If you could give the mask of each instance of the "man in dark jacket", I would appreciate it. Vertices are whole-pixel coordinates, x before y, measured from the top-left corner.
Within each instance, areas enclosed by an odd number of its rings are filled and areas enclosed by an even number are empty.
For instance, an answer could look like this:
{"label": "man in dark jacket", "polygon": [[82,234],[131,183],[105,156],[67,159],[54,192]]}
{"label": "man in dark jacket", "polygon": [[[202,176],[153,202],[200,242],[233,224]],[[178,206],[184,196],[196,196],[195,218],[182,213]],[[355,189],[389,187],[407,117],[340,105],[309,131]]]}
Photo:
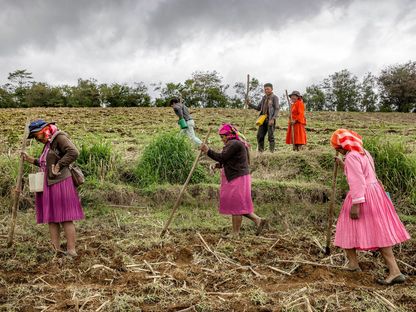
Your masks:
{"label": "man in dark jacket", "polygon": [[258,149],[259,153],[264,151],[264,142],[266,134],[268,134],[269,148],[272,153],[275,149],[275,140],[274,133],[276,126],[276,121],[280,109],[279,104],[279,100],[277,96],[273,93],[273,85],[270,83],[266,83],[264,86],[264,90],[265,94],[262,99],[258,105],[248,103],[249,107],[260,111],[260,115],[267,115],[267,117],[262,125],[259,127],[257,135]]}

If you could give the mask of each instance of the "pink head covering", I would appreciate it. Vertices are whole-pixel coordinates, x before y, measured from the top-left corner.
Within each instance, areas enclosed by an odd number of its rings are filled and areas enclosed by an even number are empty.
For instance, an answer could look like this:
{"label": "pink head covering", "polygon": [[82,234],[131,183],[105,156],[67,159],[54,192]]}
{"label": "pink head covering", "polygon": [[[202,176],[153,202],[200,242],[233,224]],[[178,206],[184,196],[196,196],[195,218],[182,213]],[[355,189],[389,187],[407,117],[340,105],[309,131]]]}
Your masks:
{"label": "pink head covering", "polygon": [[50,124],[46,126],[38,133],[44,133],[47,138],[50,139],[58,130],[57,126],[53,124]]}
{"label": "pink head covering", "polygon": [[360,153],[361,154],[365,154],[364,150],[363,145],[362,137],[357,133],[351,130],[343,129],[338,129],[332,134],[331,139],[331,144],[335,149],[340,148],[342,148],[348,151],[356,151]]}
{"label": "pink head covering", "polygon": [[218,132],[219,135],[224,135],[226,136],[228,140],[235,139],[243,142],[248,149],[249,145],[246,141],[245,136],[240,133],[236,127],[230,124],[222,124],[219,129]]}

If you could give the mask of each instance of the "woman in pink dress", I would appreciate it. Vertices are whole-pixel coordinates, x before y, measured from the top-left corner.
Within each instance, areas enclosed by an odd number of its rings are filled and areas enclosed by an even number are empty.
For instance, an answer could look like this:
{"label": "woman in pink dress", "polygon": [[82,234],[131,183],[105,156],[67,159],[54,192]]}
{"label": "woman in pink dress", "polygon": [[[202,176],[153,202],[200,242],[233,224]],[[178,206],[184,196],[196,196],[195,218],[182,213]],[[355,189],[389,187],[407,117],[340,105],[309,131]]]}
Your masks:
{"label": "woman in pink dress", "polygon": [[356,250],[375,250],[379,249],[389,270],[389,275],[384,279],[377,279],[378,283],[385,285],[401,283],[405,282],[405,277],[400,271],[393,253],[392,247],[409,239],[410,237],[400,220],[390,199],[387,195],[382,185],[378,182],[374,167],[374,163],[370,154],[364,149],[361,136],[353,131],[343,129],[339,129],[332,134],[331,141],[332,146],[340,153],[345,156],[344,160],[337,158],[337,162],[343,166],[349,187],[349,191],[345,199],[337,222],[335,238],[335,245],[344,249],[348,259],[348,268],[353,271],[360,271]]}
{"label": "woman in pink dress", "polygon": [[75,146],[64,132],[58,130],[54,123],[48,123],[42,120],[38,120],[31,123],[29,127],[30,133],[28,138],[34,138],[44,146],[41,156],[37,159],[24,153],[24,159],[28,162],[39,167],[44,174],[44,185],[43,192],[36,193],[36,215],[38,224],[48,223],[52,244],[55,250],[60,251],[60,232],[62,227],[67,240],[66,254],[73,257],[77,256],[75,247],[76,233],[74,222],[72,221],[84,219],[84,214],[76,188],[73,181],[69,166],[75,161],[79,154]]}
{"label": "woman in pink dress", "polygon": [[219,213],[232,216],[233,232],[235,236],[239,236],[243,216],[253,221],[257,227],[257,231],[256,235],[260,235],[267,222],[254,214],[254,210],[251,195],[251,177],[249,171],[249,155],[248,146],[246,142],[242,140],[241,136],[236,128],[229,124],[223,124],[220,128],[218,132],[224,144],[224,147],[221,153],[214,152],[205,144],[201,144],[201,150],[214,160],[217,161],[216,168],[221,168],[221,179],[220,198]]}

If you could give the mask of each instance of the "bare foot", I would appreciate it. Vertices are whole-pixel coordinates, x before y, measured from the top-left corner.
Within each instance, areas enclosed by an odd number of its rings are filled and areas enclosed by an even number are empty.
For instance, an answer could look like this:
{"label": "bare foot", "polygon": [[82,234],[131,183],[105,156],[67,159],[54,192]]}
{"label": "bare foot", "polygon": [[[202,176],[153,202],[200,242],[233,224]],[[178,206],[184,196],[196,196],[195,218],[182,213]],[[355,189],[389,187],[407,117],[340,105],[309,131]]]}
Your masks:
{"label": "bare foot", "polygon": [[67,250],[67,255],[71,257],[77,257],[78,255],[75,250]]}
{"label": "bare foot", "polygon": [[264,219],[261,219],[261,220],[257,228],[256,234],[257,236],[261,235],[262,232],[264,228],[268,225],[268,221]]}

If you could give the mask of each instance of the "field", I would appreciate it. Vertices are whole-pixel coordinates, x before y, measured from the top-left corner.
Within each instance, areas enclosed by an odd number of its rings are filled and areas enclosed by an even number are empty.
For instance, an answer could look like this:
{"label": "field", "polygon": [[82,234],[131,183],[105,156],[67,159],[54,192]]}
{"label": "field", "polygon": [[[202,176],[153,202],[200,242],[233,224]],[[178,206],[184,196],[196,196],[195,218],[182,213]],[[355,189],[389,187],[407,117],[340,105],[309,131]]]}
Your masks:
{"label": "field", "polygon": [[[277,152],[260,154],[255,151],[255,112],[229,109],[198,109],[192,111],[198,136],[204,137],[210,127],[215,131],[222,122],[232,122],[241,128],[247,115],[246,134],[252,146],[253,197],[257,213],[270,221],[270,227],[260,237],[254,236],[254,227],[245,220],[241,239],[229,237],[231,221],[217,213],[219,175],[209,176],[207,181],[189,186],[181,207],[166,237],[162,239],[158,237],[168,216],[181,186],[167,184],[139,187],[135,181],[134,169],[146,146],[160,133],[177,131],[176,118],[168,108],[134,108],[130,109],[9,109],[0,111],[0,311],[416,311],[416,246],[414,239],[394,248],[401,269],[409,278],[403,286],[380,287],[373,281],[387,273],[379,252],[359,253],[363,273],[352,273],[344,270],[345,259],[341,249],[332,248],[331,256],[324,255],[325,232],[331,185],[333,152],[329,145],[329,137],[334,130],[341,127],[353,129],[367,138],[377,137],[386,142],[401,142],[405,147],[405,157],[416,158],[416,114],[384,113],[308,113],[308,146],[297,154],[284,141],[287,121],[285,116],[280,118],[276,132]],[[29,117],[56,121],[61,129],[68,132],[78,147],[100,146],[111,155],[88,163],[92,173],[80,190],[87,219],[77,223],[79,257],[73,259],[52,251],[46,225],[36,225],[34,213],[34,199],[25,186],[18,216],[14,247],[5,248],[18,151],[25,121]],[[394,200],[401,218],[412,237],[416,234],[416,207],[406,197],[394,193]],[[338,179],[337,214],[346,190],[346,183],[341,173]],[[217,134],[210,137],[210,145],[217,149],[222,147]],[[32,141],[28,148],[33,153],[39,153],[40,146]],[[206,171],[210,161],[204,156],[201,161]]]}

